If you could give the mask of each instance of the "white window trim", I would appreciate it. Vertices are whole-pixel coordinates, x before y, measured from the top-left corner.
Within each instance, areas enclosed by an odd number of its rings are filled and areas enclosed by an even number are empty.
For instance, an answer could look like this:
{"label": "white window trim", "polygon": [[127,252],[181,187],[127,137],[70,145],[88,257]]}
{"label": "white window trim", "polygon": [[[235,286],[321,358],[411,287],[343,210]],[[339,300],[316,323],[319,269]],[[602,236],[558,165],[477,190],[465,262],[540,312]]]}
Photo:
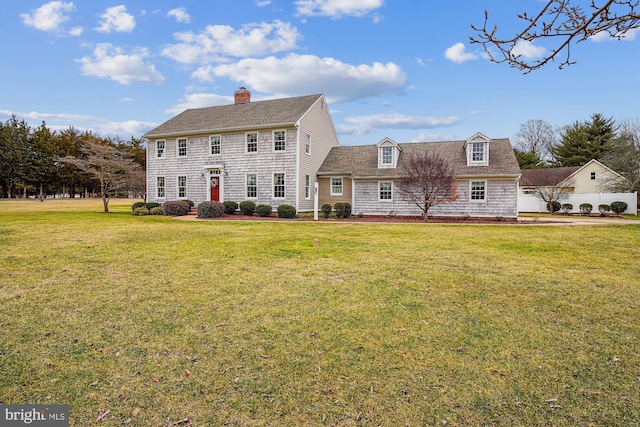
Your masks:
{"label": "white window trim", "polygon": [[[486,203],[487,201],[487,196],[488,188],[487,181],[485,180],[473,180],[469,181],[469,201],[472,203]],[[484,185],[484,198],[482,199],[472,199],[472,191],[473,183],[477,183],[481,181]]]}
{"label": "white window trim", "polygon": [[310,156],[311,154],[311,136],[310,134],[306,134],[305,147],[305,154]]}
{"label": "white window trim", "polygon": [[[257,199],[258,197],[258,174],[256,173],[247,173],[249,174],[245,174],[245,197],[248,199]],[[248,176],[251,175],[255,176],[255,180],[256,194],[255,196],[249,196],[248,187]]]}
{"label": "white window trim", "polygon": [[[157,140],[156,143],[156,158],[162,158],[162,159],[166,158],[166,140]],[[158,145],[159,143],[163,143],[164,147],[162,151],[162,156],[158,155]]]}
{"label": "white window trim", "polygon": [[[250,154],[259,152],[258,151],[258,142],[259,136],[258,132],[247,132],[245,135],[245,153]],[[250,151],[248,150],[249,146],[248,136],[255,134],[256,136],[256,142],[255,140],[256,150],[254,151]]]}
{"label": "white window trim", "polygon": [[[330,177],[330,195],[333,196],[342,196],[344,193],[344,177]],[[333,189],[333,179],[339,179],[341,180],[341,184],[340,186],[342,191],[338,193],[334,192]]]}
{"label": "white window trim", "polygon": [[310,200],[311,198],[311,184],[312,184],[310,175],[305,175],[305,200]]}
{"label": "white window trim", "polygon": [[[392,181],[378,181],[377,187],[378,201],[383,202],[393,202],[394,188],[394,182]],[[391,198],[389,199],[382,199],[380,196],[381,191],[380,186],[383,183],[390,183],[391,185]]]}
{"label": "white window trim", "polygon": [[[177,138],[176,141],[176,157],[187,157],[188,155],[188,138]],[[185,141],[185,153],[184,155],[180,155],[180,141]]]}
{"label": "white window trim", "polygon": [[[212,156],[218,156],[222,154],[221,137],[221,135],[210,135],[209,138],[209,155]],[[212,153],[212,149],[213,145],[212,142],[212,138],[216,138],[217,136],[218,140],[219,153],[215,154]]]}
{"label": "white window trim", "polygon": [[[488,166],[489,162],[489,146],[488,142],[480,141],[475,141],[468,144],[468,154],[467,152],[468,160],[468,166]],[[473,150],[474,144],[478,144],[482,145],[483,149],[483,159],[479,161],[473,161]]]}
{"label": "white window trim", "polygon": [[[166,177],[162,176],[157,176],[156,179],[156,198],[159,199],[166,199]],[[159,196],[159,189],[162,188],[163,188],[164,192],[164,196]],[[162,187],[158,185],[158,182],[161,177],[163,181],[163,185]]]}
{"label": "white window trim", "polygon": [[[181,175],[177,177],[177,182],[176,180],[177,189],[176,187],[177,193],[177,198],[180,199],[186,199],[189,197],[188,196],[187,175]],[[184,196],[180,196],[180,178],[184,178],[185,185],[184,186],[185,194]]]}
{"label": "white window trim", "polygon": [[[272,195],[273,199],[277,199],[279,200],[286,199],[286,174],[283,172],[274,172],[272,176]],[[276,175],[282,175],[284,180],[283,187],[283,195],[282,197],[278,196],[279,197],[275,196],[276,181],[275,178]]]}
{"label": "white window trim", "polygon": [[[279,153],[282,152],[286,152],[286,148],[287,144],[286,139],[287,135],[286,130],[282,129],[284,130],[274,130],[272,133],[272,148],[273,152]],[[275,136],[276,132],[284,132],[284,141],[283,139],[284,145],[284,150],[276,150],[276,141]]]}

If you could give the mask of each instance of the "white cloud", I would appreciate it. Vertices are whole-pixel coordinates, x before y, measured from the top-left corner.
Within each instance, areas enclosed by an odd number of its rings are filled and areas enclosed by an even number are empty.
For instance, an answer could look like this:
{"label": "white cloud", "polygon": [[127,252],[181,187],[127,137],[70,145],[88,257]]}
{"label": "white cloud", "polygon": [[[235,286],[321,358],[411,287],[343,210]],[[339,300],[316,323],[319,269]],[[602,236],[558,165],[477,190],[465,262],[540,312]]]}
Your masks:
{"label": "white cloud", "polygon": [[367,116],[357,116],[345,118],[345,124],[336,126],[338,132],[352,134],[365,134],[374,129],[429,129],[447,126],[451,126],[460,122],[462,118],[458,116],[435,117],[427,116],[409,116],[395,113],[397,114],[379,114]]}
{"label": "white cloud", "polygon": [[259,7],[262,7],[270,5],[273,2],[270,0],[256,0],[255,4]]}
{"label": "white cloud", "polygon": [[474,54],[465,52],[465,46],[463,43],[459,42],[446,49],[445,53],[445,57],[451,61],[457,63],[462,63],[469,60],[474,60],[478,58],[478,56]]}
{"label": "white cloud", "polygon": [[232,64],[219,65],[210,69],[210,73],[218,77],[225,77],[248,86],[260,92],[273,94],[277,96],[292,96],[313,93],[324,93],[330,102],[347,102],[387,94],[397,94],[403,91],[406,80],[406,75],[399,66],[393,63],[384,64],[376,62],[370,65],[366,64],[356,65],[347,64],[333,58],[321,58],[311,55],[290,54],[283,58],[269,57],[262,59],[247,58]]}
{"label": "white cloud", "polygon": [[616,41],[620,40],[627,41],[633,41],[640,32],[640,28],[629,29],[624,35],[622,35],[619,40],[617,37],[612,37],[607,31],[602,31],[590,37],[589,36],[589,40],[596,42],[610,41],[611,40]]}
{"label": "white cloud", "polygon": [[71,12],[74,8],[73,2],[51,1],[36,9],[32,9],[30,14],[24,13],[20,15],[25,25],[35,28],[42,31],[55,31],[59,29],[64,22],[68,21],[69,17],[65,15],[65,12]]}
{"label": "white cloud", "polygon": [[140,136],[152,129],[158,126],[158,124],[154,122],[147,122],[132,120],[120,122],[111,122],[101,123],[94,126],[94,129],[96,133],[102,136],[119,136],[126,140],[133,135],[134,136]]}
{"label": "white cloud", "polygon": [[70,35],[75,36],[79,36],[83,33],[84,29],[83,27],[73,27],[69,32]]}
{"label": "white cloud", "polygon": [[411,142],[430,142],[447,141],[451,141],[456,139],[452,134],[439,134],[435,133],[421,132],[416,137],[411,140]]}
{"label": "white cloud", "polygon": [[[300,16],[326,16],[335,19],[345,16],[352,16],[359,17],[365,15],[371,11],[379,8],[383,5],[383,0],[298,0],[293,3],[297,6],[296,14]],[[382,19],[378,16],[376,22]]]}
{"label": "white cloud", "polygon": [[533,59],[538,58],[544,55],[547,49],[543,47],[534,46],[532,42],[524,40],[519,40],[513,48],[511,53],[517,57],[521,56],[527,59]]}
{"label": "white cloud", "polygon": [[175,18],[176,22],[183,23],[189,23],[191,19],[189,15],[184,7],[180,7],[171,10],[167,13],[167,17],[171,17]]}
{"label": "white cloud", "polygon": [[178,114],[188,109],[230,104],[234,102],[233,96],[224,96],[215,94],[201,93],[194,93],[186,96],[176,105],[166,111],[167,113]]}
{"label": "white cloud", "polygon": [[120,32],[130,32],[134,29],[136,24],[133,16],[126,12],[126,8],[123,4],[118,6],[114,6],[106,9],[104,13],[100,16],[102,19],[101,25],[96,30],[100,32],[109,33],[113,31]]}
{"label": "white cloud", "polygon": [[167,46],[162,50],[162,54],[184,64],[218,62],[224,61],[223,56],[239,57],[256,56],[289,50],[297,48],[297,43],[301,36],[296,28],[288,23],[277,20],[272,23],[252,23],[244,25],[241,29],[235,29],[231,26],[221,25],[210,25],[198,34],[191,32],[174,33],[174,36],[180,43]]}
{"label": "white cloud", "polygon": [[22,118],[26,120],[43,121],[65,121],[74,122],[96,120],[93,116],[77,114],[61,113],[44,113],[33,111],[24,113],[18,112],[14,112],[7,110],[0,110],[0,116],[10,117],[10,116],[14,115],[19,118]]}
{"label": "white cloud", "polygon": [[93,53],[93,59],[87,57],[77,60],[81,65],[81,71],[83,75],[92,75],[101,78],[109,78],[122,84],[127,85],[135,82],[156,83],[160,83],[164,82],[164,78],[161,74],[157,72],[154,65],[145,63],[144,60],[148,55],[146,48],[135,49],[132,53],[128,54],[124,53],[122,48],[115,47],[108,43],[97,45]]}

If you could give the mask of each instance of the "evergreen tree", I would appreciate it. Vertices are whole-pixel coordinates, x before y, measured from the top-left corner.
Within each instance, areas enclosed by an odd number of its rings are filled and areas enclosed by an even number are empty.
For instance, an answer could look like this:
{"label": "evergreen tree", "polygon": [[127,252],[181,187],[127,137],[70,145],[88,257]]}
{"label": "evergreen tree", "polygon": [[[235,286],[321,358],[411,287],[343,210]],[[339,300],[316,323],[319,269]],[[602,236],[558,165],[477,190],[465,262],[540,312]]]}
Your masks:
{"label": "evergreen tree", "polygon": [[608,147],[607,143],[615,136],[615,123],[613,118],[606,118],[599,114],[593,114],[590,121],[581,122],[577,121],[562,130],[560,144],[553,148],[552,152],[557,166],[582,166],[592,159],[600,160],[605,154]]}
{"label": "evergreen tree", "polygon": [[514,147],[514,152],[519,165],[521,169],[532,169],[544,167],[545,165],[539,155],[534,151],[524,151]]}

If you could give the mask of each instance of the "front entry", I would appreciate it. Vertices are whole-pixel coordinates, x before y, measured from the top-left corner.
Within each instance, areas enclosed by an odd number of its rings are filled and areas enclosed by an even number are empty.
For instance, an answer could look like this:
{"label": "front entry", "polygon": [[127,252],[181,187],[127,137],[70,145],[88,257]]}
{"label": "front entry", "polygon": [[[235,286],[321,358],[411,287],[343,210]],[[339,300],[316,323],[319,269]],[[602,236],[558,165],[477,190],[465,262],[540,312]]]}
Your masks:
{"label": "front entry", "polygon": [[218,176],[211,176],[210,179],[210,196],[211,196],[210,200],[213,201],[220,201],[220,177]]}

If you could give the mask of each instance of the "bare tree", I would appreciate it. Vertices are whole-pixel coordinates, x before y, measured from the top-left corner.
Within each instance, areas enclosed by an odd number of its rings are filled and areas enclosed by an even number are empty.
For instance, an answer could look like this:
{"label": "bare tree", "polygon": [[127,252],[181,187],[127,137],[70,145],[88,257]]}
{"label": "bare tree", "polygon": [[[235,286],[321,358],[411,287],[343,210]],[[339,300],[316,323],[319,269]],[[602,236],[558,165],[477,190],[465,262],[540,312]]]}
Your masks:
{"label": "bare tree", "polygon": [[102,143],[98,141],[87,141],[80,149],[81,157],[75,157],[67,156],[58,160],[74,165],[99,182],[102,199],[105,213],[109,213],[108,206],[111,197],[117,195],[119,191],[126,189],[127,183],[130,181],[131,175],[140,167],[131,160],[130,155],[107,143]]}
{"label": "bare tree", "polygon": [[[560,55],[564,57],[559,66],[560,69],[575,63],[571,61],[571,47],[573,43],[578,43],[598,35],[603,35],[620,40],[624,38],[629,31],[640,28],[640,14],[638,10],[640,1],[636,0],[590,0],[588,6],[581,5],[579,0],[549,0],[537,14],[529,16],[525,11],[517,17],[525,22],[525,28],[512,37],[503,39],[497,35],[497,27],[488,25],[488,12],[485,10],[485,19],[482,27],[471,26],[479,35],[470,38],[471,43],[481,44],[493,62],[500,63],[507,62],[510,66],[528,73],[543,66]],[[555,47],[549,50],[544,49],[540,59],[533,60],[527,57],[525,50],[532,43],[539,40],[553,40]]]}
{"label": "bare tree", "polygon": [[543,120],[538,119],[534,120],[529,120],[521,125],[519,131],[516,135],[515,143],[515,147],[525,153],[533,153],[544,162],[549,162],[551,155],[551,149],[556,145],[557,137],[556,130],[547,122]]}
{"label": "bare tree", "polygon": [[428,223],[428,212],[430,208],[438,204],[453,202],[458,199],[457,182],[453,170],[448,161],[436,155],[431,155],[425,151],[421,153],[414,153],[410,156],[405,165],[405,176],[399,181],[398,190],[403,200],[413,203],[421,209],[424,221]]}
{"label": "bare tree", "polygon": [[636,191],[640,193],[640,117],[625,119],[619,123],[617,136],[609,142],[610,146],[602,160],[608,167],[622,175],[626,179],[622,180],[612,177],[606,184],[606,190],[616,192],[621,192]]}

